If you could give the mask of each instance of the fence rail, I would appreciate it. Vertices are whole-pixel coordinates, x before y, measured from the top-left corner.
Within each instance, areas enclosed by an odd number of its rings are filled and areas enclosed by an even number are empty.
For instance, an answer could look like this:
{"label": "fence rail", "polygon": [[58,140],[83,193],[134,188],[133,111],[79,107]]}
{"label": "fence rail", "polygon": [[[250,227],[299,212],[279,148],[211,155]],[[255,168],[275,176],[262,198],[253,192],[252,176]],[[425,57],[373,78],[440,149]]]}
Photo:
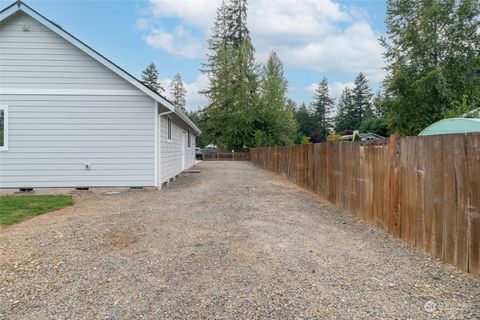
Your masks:
{"label": "fence rail", "polygon": [[364,220],[463,270],[480,275],[480,133],[398,138],[394,136],[383,143],[369,143],[351,142],[312,144],[287,147],[256,148],[250,150],[250,160],[260,167],[285,176],[300,186],[312,190],[324,199],[360,217]]}
{"label": "fence rail", "polygon": [[249,152],[235,152],[231,153],[207,153],[203,154],[202,159],[202,160],[209,161],[247,161],[250,159],[249,154]]}

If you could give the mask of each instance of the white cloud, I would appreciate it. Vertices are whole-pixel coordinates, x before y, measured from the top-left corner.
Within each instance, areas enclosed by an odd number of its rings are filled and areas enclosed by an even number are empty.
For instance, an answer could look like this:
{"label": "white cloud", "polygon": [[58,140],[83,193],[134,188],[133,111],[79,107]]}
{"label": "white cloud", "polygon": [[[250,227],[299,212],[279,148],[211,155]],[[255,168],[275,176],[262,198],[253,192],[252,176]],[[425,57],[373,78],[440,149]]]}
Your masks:
{"label": "white cloud", "polygon": [[176,17],[180,19],[182,23],[194,27],[200,28],[204,31],[209,30],[211,27],[216,13],[216,9],[221,2],[221,0],[150,0],[151,10],[153,16],[157,18],[168,17]]}
{"label": "white cloud", "polygon": [[182,26],[177,26],[173,32],[174,33],[170,33],[161,28],[153,28],[149,34],[143,37],[144,40],[150,47],[163,49],[170,53],[178,55],[187,58],[196,58],[201,51],[201,45],[199,39],[193,36],[189,30],[187,30]]}
{"label": "white cloud", "polygon": [[140,18],[142,19],[137,20],[135,27],[136,29],[141,30],[146,30],[151,28],[151,22],[150,20],[145,18]]}
{"label": "white cloud", "polygon": [[[201,73],[199,73],[193,82],[189,83],[184,82],[184,86],[187,92],[186,96],[187,108],[188,110],[193,111],[205,106],[208,102],[205,96],[200,94],[199,91],[207,89],[209,85],[209,81],[207,76]],[[165,93],[167,98],[171,99],[170,90],[170,84],[173,79],[164,79],[160,81],[163,88],[165,88]]]}
{"label": "white cloud", "polygon": [[285,61],[289,61],[291,65],[324,73],[333,72],[344,74],[356,74],[363,71],[371,81],[378,82],[383,78],[384,72],[382,68],[383,63],[382,58],[382,48],[379,43],[377,36],[367,22],[355,22],[347,28],[337,33],[332,33],[326,36],[317,39],[304,46],[295,46],[283,47],[276,51]]}
{"label": "white cloud", "polygon": [[[382,48],[378,42],[379,35],[374,32],[367,20],[367,13],[353,5],[346,6],[332,0],[250,0],[249,5],[249,24],[253,42],[257,52],[257,58],[263,62],[271,51],[276,51],[287,66],[317,71],[321,76],[333,72],[353,77],[362,70],[372,82],[377,83],[384,77],[382,54]],[[172,53],[191,58],[204,58],[206,43],[220,0],[150,0],[150,12],[152,21],[157,19],[155,23],[161,23],[163,18],[176,18],[183,32],[168,33],[162,28],[158,28],[144,37],[148,44],[157,48],[162,48]],[[187,28],[195,28],[202,35],[194,37]]]}

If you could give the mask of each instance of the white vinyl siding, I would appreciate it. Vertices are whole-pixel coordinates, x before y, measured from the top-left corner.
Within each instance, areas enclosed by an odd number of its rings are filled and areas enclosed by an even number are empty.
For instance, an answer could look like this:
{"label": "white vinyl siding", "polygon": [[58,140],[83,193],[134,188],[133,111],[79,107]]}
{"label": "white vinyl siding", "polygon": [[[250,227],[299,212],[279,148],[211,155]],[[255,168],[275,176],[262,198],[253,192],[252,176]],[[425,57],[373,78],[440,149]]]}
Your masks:
{"label": "white vinyl siding", "polygon": [[[9,106],[9,151],[0,153],[0,187],[6,188],[29,187],[75,187],[130,186],[154,186],[154,119],[152,107],[153,102],[148,96],[121,97],[82,96],[1,96],[2,101],[7,99]],[[102,105],[101,112],[95,112],[95,101]],[[91,164],[91,170],[84,169],[87,163]],[[59,102],[64,106],[59,110],[56,106]],[[45,105],[48,100],[53,106]]]}
{"label": "white vinyl siding", "polygon": [[[20,12],[0,23],[0,105],[8,105],[8,151],[0,153],[0,188],[40,187],[98,187],[121,186],[155,186],[155,118],[152,99],[110,70],[28,16]],[[30,32],[22,32],[22,23],[30,24]],[[16,89],[23,90],[29,94],[13,94]],[[91,165],[91,169],[84,169],[87,163]],[[81,89],[83,94],[73,94]]]}
{"label": "white vinyl siding", "polygon": [[[160,174],[160,183],[167,182],[172,178],[182,172],[182,157],[185,157],[185,169],[189,169],[194,165],[195,157],[194,148],[187,149],[187,142],[182,146],[182,141],[183,137],[186,133],[187,129],[181,126],[179,121],[176,120],[169,117],[162,117],[160,125],[160,167],[161,165]],[[168,118],[171,122],[171,143],[168,139]],[[183,146],[186,150],[181,150]]]}
{"label": "white vinyl siding", "polygon": [[[0,60],[0,88],[5,90],[13,88],[32,89],[58,89],[133,90],[139,91],[126,81],[115,74],[110,70],[29,16],[22,13],[18,13],[0,23],[0,52],[2,56]],[[24,32],[22,28],[24,24],[30,25],[30,31]]]}

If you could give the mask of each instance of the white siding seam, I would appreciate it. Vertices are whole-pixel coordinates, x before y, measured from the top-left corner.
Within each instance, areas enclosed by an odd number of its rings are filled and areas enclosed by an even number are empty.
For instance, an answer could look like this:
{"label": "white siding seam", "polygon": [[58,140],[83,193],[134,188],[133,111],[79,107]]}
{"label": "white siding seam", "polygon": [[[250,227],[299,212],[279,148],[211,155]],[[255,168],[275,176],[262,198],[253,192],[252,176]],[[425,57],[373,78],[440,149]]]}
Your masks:
{"label": "white siding seam", "polygon": [[8,88],[0,88],[0,94],[3,95],[90,95],[113,96],[145,96],[141,91],[133,90],[111,90],[107,89],[103,90],[83,89],[38,89]]}

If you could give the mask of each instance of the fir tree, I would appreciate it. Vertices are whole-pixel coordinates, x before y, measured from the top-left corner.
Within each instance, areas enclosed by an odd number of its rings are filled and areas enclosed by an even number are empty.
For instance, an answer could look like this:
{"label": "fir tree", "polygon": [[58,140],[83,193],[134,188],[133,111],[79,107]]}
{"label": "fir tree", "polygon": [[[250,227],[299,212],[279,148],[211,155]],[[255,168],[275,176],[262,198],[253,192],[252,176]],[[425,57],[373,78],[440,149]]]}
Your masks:
{"label": "fir tree", "polygon": [[357,130],[365,119],[372,116],[372,106],[371,102],[373,95],[368,85],[368,81],[365,76],[361,71],[356,78],[354,83],[354,87],[351,93],[353,105],[353,110],[352,121],[351,125],[353,129]]}
{"label": "fir tree", "polygon": [[331,111],[334,104],[334,100],[329,96],[328,83],[327,79],[324,77],[320,82],[318,86],[315,91],[314,102],[312,103],[313,115],[316,127],[314,134],[325,138],[328,134],[331,125],[329,116]]}
{"label": "fir tree", "polygon": [[381,91],[377,91],[376,95],[374,97],[372,102],[374,114],[378,117],[383,118],[385,114],[384,97]]}
{"label": "fir tree", "polygon": [[255,146],[288,145],[292,144],[297,125],[293,114],[293,110],[286,96],[288,86],[287,81],[284,76],[283,65],[275,52],[272,52],[263,68],[260,86],[260,94],[255,125],[257,130],[255,132]]}
{"label": "fir tree", "polygon": [[247,5],[245,0],[232,0],[228,3],[223,2],[217,11],[217,16],[209,43],[210,51],[208,55],[208,61],[204,66],[204,70],[210,81],[210,87],[203,92],[210,101],[206,111],[209,124],[205,133],[213,138],[212,142],[230,149],[239,149],[245,146],[251,146],[253,142],[255,111],[258,95],[258,79],[257,68],[254,57],[254,51],[246,24],[247,20]]}
{"label": "fir tree", "polygon": [[181,110],[185,113],[186,111],[186,90],[184,87],[182,79],[179,73],[177,73],[174,78],[171,82],[170,87],[170,93],[173,105]]}
{"label": "fir tree", "polygon": [[164,89],[159,82],[159,73],[154,63],[150,63],[142,73],[141,78],[142,76],[142,81],[147,87],[156,92],[159,94],[164,94]]}
{"label": "fir tree", "polygon": [[354,125],[356,124],[354,107],[352,94],[351,90],[347,87],[345,87],[340,98],[337,108],[337,114],[335,120],[335,130],[338,134],[345,130],[351,130],[355,129]]}
{"label": "fir tree", "polygon": [[304,136],[310,137],[314,135],[315,135],[315,131],[316,127],[315,122],[313,115],[311,111],[305,104],[306,103],[302,103],[298,108],[295,113],[295,116],[299,126],[298,130],[301,135]]}

